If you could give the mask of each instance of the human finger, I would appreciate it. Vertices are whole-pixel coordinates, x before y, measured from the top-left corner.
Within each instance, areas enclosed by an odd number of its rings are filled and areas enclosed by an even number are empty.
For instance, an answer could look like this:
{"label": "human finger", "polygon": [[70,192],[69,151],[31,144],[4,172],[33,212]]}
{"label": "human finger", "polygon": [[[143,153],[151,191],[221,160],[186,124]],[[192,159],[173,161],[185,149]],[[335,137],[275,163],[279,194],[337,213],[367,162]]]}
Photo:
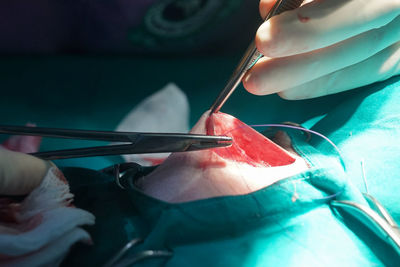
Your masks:
{"label": "human finger", "polygon": [[0,195],[24,195],[29,193],[40,184],[43,178],[51,165],[47,162],[35,157],[29,155],[0,148]]}
{"label": "human finger", "polygon": [[386,26],[380,28],[371,30],[354,37],[348,39],[334,45],[310,52],[292,56],[280,58],[263,58],[253,67],[243,79],[243,83],[246,89],[253,94],[262,95],[280,92],[299,85],[303,84],[362,61],[366,59],[400,40],[400,15]]}
{"label": "human finger", "polygon": [[385,49],[364,61],[332,73],[314,80],[278,93],[282,98],[290,100],[295,100],[312,98],[336,93],[360,87],[379,81],[385,80],[395,75],[400,75],[400,41]]}
{"label": "human finger", "polygon": [[264,20],[270,10],[273,6],[277,0],[260,0],[259,7],[260,15]]}
{"label": "human finger", "polygon": [[[276,0],[260,0],[259,7],[260,14],[261,18],[265,19],[268,13],[276,2],[278,1]],[[304,0],[302,4],[303,5],[307,4],[308,3],[314,1],[312,0]]]}
{"label": "human finger", "polygon": [[400,14],[400,1],[386,0],[373,1],[357,0],[336,0],[332,1],[313,1],[297,9],[285,12],[268,20],[261,25],[256,36],[256,44],[259,51],[265,55],[271,57],[280,57],[303,53],[322,48],[336,43],[372,29],[381,27],[393,20],[396,16]]}

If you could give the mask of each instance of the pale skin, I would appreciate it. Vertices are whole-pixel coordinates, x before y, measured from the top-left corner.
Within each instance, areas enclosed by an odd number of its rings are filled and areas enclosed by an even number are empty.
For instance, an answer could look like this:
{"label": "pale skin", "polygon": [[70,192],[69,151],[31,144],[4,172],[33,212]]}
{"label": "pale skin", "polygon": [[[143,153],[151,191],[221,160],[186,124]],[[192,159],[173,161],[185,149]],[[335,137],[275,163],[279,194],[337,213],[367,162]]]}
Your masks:
{"label": "pale skin", "polygon": [[[301,7],[295,10],[285,12],[272,18],[261,25],[256,34],[256,46],[265,56],[249,72],[243,80],[244,87],[250,92],[257,95],[265,95],[277,93],[283,98],[293,100],[311,98],[332,94],[356,88],[387,79],[400,73],[400,0],[316,0],[304,2]],[[276,0],[260,0],[260,12],[263,17],[273,5]]]}

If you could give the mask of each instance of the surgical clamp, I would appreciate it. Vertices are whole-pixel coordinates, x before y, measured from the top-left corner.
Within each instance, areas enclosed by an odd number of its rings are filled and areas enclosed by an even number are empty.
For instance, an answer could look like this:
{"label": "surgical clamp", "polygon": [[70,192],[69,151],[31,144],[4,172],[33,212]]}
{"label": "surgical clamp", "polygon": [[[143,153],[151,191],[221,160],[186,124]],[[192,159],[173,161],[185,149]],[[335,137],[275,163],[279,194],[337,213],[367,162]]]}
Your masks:
{"label": "surgical clamp", "polygon": [[88,140],[116,142],[122,142],[125,144],[120,144],[61,150],[32,153],[30,154],[48,160],[98,156],[150,153],[177,152],[193,151],[221,147],[225,147],[231,145],[232,139],[226,136],[212,136],[196,134],[172,133],[157,133],[135,132],[94,131],[92,130],[76,130],[53,128],[47,128],[20,126],[0,126],[0,133],[7,134],[11,134],[60,138]]}

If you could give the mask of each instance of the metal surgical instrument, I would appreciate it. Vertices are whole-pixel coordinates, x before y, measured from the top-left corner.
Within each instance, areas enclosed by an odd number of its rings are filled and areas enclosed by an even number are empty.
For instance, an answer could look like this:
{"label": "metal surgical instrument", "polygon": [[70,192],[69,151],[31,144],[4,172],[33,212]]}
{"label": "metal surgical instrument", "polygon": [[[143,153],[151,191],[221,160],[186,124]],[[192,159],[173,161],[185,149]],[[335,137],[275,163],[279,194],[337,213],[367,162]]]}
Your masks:
{"label": "metal surgical instrument", "polygon": [[113,258],[108,261],[103,267],[112,267],[116,266],[120,267],[131,266],[139,262],[147,259],[162,258],[169,258],[173,256],[173,252],[166,250],[146,250],[137,252],[132,255],[124,260],[124,256],[125,258],[130,250],[144,242],[144,240],[140,238],[135,238],[130,241],[123,246]]}
{"label": "metal surgical instrument", "polygon": [[373,197],[367,193],[363,193],[364,197],[366,200],[369,206],[363,205],[354,202],[341,200],[335,200],[331,202],[331,206],[340,213],[340,210],[346,211],[349,214],[356,218],[363,223],[380,238],[385,241],[400,255],[400,230],[397,224],[389,214],[387,210]]}
{"label": "metal surgical instrument", "polygon": [[231,145],[232,139],[226,136],[212,136],[195,134],[173,133],[157,133],[135,132],[94,131],[92,130],[76,130],[53,128],[46,128],[22,126],[0,126],[0,134],[11,134],[59,138],[89,140],[96,141],[122,142],[125,144],[120,144],[61,150],[32,153],[32,155],[48,160],[98,156],[132,154],[193,151],[221,147],[225,147]]}
{"label": "metal surgical instrument", "polygon": [[[252,68],[257,61],[264,56],[257,50],[254,40],[247,49],[244,55],[240,61],[238,65],[234,71],[230,79],[224,88],[220,93],[211,107],[211,114],[219,111],[223,105],[237,87],[248,70]],[[291,10],[297,8],[301,5],[304,0],[278,0],[274,5],[267,15],[265,21],[269,20],[273,16],[277,15],[285,11]]]}

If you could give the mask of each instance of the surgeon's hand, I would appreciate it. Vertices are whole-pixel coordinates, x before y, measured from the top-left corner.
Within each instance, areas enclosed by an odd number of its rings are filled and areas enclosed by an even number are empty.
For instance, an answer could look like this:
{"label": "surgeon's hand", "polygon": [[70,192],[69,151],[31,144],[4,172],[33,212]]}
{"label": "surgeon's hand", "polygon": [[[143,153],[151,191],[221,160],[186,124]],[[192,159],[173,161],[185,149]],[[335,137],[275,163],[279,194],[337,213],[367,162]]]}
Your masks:
{"label": "surgeon's hand", "polygon": [[[389,78],[400,73],[400,0],[315,0],[308,2],[296,10],[288,11],[272,18],[259,28],[256,37],[257,48],[265,55],[249,72],[243,79],[244,86],[249,92],[259,95],[278,93],[282,98],[295,100],[316,97],[335,93],[366,85]],[[260,5],[261,16],[265,16],[276,0],[261,0]]]}
{"label": "surgeon's hand", "polygon": [[28,194],[39,185],[46,174],[51,165],[50,163],[29,155],[18,152],[10,151],[0,147],[0,195],[23,195]]}

